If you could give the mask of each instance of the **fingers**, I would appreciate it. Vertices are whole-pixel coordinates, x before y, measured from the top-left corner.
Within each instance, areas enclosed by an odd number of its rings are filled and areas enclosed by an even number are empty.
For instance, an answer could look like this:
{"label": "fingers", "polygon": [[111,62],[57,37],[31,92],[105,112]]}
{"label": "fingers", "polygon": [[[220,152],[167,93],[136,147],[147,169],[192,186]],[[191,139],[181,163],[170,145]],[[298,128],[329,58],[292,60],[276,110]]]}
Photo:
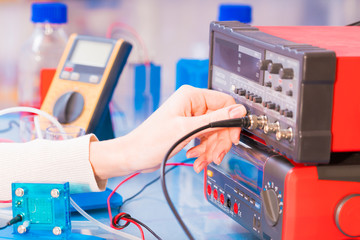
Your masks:
{"label": "fingers", "polygon": [[203,141],[199,145],[192,148],[187,152],[187,157],[198,157],[194,164],[194,170],[198,173],[203,169],[210,163],[213,161],[217,164],[220,164],[222,160],[225,155],[230,149],[232,145],[231,139],[230,139],[228,130],[224,129],[224,130],[219,131],[209,134],[207,139]]}
{"label": "fingers", "polygon": [[185,116],[189,117],[203,115],[209,111],[213,111],[235,104],[234,98],[227,94],[218,91],[206,89],[201,89],[186,85],[184,85],[175,93],[185,101]]}

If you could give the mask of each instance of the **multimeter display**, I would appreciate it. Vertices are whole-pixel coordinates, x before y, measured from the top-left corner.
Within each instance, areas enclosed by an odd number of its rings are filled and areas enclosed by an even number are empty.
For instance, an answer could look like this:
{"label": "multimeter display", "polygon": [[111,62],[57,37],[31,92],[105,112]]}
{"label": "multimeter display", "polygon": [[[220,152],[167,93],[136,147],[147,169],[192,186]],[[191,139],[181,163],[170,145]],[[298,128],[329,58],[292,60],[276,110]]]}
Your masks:
{"label": "multimeter display", "polygon": [[73,64],[77,64],[96,67],[105,67],[106,64],[111,53],[113,46],[113,44],[109,43],[89,41],[85,40],[78,40],[74,49],[70,60]]}

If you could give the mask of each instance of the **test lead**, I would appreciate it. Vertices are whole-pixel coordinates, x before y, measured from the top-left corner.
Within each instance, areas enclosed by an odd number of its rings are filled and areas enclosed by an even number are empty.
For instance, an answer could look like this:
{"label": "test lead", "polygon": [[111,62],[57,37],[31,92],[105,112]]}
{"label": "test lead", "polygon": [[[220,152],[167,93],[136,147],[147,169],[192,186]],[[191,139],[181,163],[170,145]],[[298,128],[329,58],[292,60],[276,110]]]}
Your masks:
{"label": "test lead", "polygon": [[167,202],[171,210],[175,216],[180,225],[189,239],[193,240],[194,238],[181,218],[170,198],[167,189],[165,179],[165,167],[169,157],[174,149],[181,143],[190,137],[197,133],[209,128],[218,128],[235,127],[251,129],[262,128],[264,125],[266,118],[265,116],[247,115],[247,116],[240,118],[231,119],[213,122],[198,128],[187,134],[181,138],[169,149],[162,162],[160,170],[161,176],[161,183],[164,195]]}

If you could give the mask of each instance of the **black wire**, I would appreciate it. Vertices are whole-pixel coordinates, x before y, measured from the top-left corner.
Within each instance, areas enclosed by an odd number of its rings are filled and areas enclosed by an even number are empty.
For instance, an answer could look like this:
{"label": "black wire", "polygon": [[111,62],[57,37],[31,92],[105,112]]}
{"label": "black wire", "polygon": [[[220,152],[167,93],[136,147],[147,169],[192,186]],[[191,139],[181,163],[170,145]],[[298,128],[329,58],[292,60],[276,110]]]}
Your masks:
{"label": "black wire", "polygon": [[2,227],[0,227],[0,230],[2,230],[8,227],[9,225],[8,224]]}
{"label": "black wire", "polygon": [[10,122],[9,120],[8,127],[6,129],[2,129],[0,130],[0,134],[5,133],[11,130],[12,130],[13,126],[14,125],[18,127],[19,127],[19,123],[13,120],[11,120]]}
{"label": "black wire", "polygon": [[[145,185],[144,185],[142,189],[137,192],[137,193],[130,197],[124,200],[122,204],[120,205],[118,209],[120,213],[122,207],[128,202],[135,198],[139,195],[148,187],[160,179],[160,176],[151,181]],[[166,170],[165,174],[166,174],[174,169],[179,166],[172,166],[172,167]],[[189,162],[194,161],[194,158],[190,158],[183,161],[180,163],[185,163]]]}
{"label": "black wire", "polygon": [[247,117],[240,118],[221,121],[213,122],[196,129],[186,135],[180,139],[170,148],[165,156],[160,168],[161,178],[161,183],[164,195],[167,202],[175,217],[184,231],[190,240],[194,239],[190,232],[181,218],[170,198],[167,189],[165,179],[165,167],[169,157],[174,149],[181,143],[190,137],[197,133],[209,128],[228,127],[235,127],[248,128],[251,124],[249,117],[245,116]]}
{"label": "black wire", "polygon": [[[140,221],[136,219],[131,217],[129,214],[125,213],[118,213],[112,220],[113,226],[118,229],[122,229],[128,226],[130,223],[129,221],[124,224],[125,225],[120,225],[120,220],[124,220],[125,221],[128,219],[133,221],[137,223],[145,228],[154,236],[159,240],[162,240],[152,229]],[[116,217],[118,217],[117,222],[115,220]]]}
{"label": "black wire", "polygon": [[0,226],[0,230],[2,230],[8,227],[9,226],[10,226],[21,221],[22,221],[23,217],[21,214],[17,214],[16,216],[12,218],[9,222],[7,222],[5,226],[1,227]]}
{"label": "black wire", "polygon": [[352,23],[345,26],[360,26],[360,21],[359,21]]}

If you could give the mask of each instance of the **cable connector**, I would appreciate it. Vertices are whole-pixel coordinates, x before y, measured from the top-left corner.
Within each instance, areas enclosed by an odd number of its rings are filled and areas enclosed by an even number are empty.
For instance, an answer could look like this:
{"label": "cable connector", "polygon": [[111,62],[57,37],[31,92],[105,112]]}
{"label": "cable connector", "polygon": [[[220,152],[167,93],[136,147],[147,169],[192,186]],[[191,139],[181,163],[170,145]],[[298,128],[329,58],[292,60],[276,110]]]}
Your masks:
{"label": "cable connector", "polygon": [[250,126],[247,128],[251,130],[258,129],[263,129],[263,127],[267,124],[268,120],[266,116],[264,115],[259,116],[255,115],[251,115],[247,116],[250,118]]}
{"label": "cable connector", "polygon": [[23,216],[20,214],[18,214],[7,223],[10,225],[12,225],[22,221],[23,220]]}

